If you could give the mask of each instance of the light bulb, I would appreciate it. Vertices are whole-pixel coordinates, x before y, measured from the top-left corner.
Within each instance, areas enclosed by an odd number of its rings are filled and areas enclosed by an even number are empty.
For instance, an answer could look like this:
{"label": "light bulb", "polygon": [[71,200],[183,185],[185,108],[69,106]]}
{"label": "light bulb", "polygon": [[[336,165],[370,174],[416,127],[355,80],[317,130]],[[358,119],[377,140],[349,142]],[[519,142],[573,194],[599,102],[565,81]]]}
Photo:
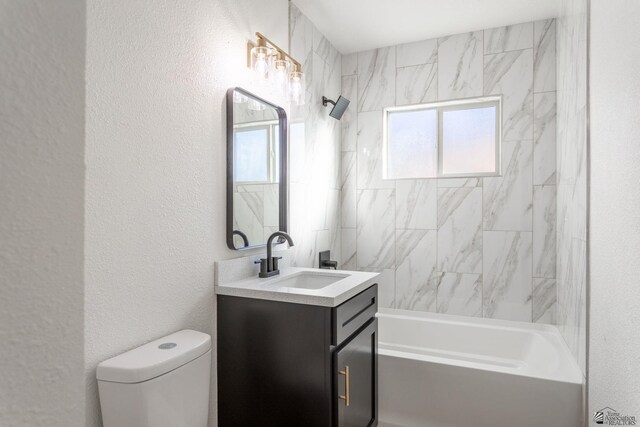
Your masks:
{"label": "light bulb", "polygon": [[284,59],[278,59],[273,62],[273,76],[276,87],[280,90],[284,92],[286,89],[288,81],[290,63]]}
{"label": "light bulb", "polygon": [[260,78],[264,79],[268,79],[269,75],[271,49],[265,46],[256,46],[251,49],[251,55],[252,67],[258,74]]}
{"label": "light bulb", "polygon": [[259,55],[255,65],[255,69],[261,77],[262,76],[266,76],[266,75],[268,71],[268,64],[266,60],[263,55]]}
{"label": "light bulb", "polygon": [[297,105],[304,105],[305,101],[305,93],[306,89],[305,86],[304,73],[297,71],[295,71],[290,74],[290,98],[293,103]]}

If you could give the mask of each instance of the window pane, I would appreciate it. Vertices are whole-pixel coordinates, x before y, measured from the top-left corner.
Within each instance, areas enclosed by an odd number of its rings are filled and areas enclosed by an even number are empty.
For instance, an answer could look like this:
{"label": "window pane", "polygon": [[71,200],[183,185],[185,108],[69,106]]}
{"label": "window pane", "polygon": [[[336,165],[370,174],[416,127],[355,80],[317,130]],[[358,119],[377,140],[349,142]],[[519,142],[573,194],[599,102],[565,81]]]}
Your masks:
{"label": "window pane", "polygon": [[389,113],[388,117],[387,164],[387,178],[393,179],[402,178],[420,178],[435,177],[437,173],[437,110],[420,110],[418,111],[402,111]]}
{"label": "window pane", "polygon": [[234,170],[236,182],[265,182],[269,181],[268,170],[268,161],[270,153],[268,127],[262,129],[240,130],[235,130],[234,151]]}
{"label": "window pane", "polygon": [[443,124],[442,171],[443,175],[456,174],[491,173],[496,171],[496,107],[491,107],[471,109],[444,111],[442,119]]}

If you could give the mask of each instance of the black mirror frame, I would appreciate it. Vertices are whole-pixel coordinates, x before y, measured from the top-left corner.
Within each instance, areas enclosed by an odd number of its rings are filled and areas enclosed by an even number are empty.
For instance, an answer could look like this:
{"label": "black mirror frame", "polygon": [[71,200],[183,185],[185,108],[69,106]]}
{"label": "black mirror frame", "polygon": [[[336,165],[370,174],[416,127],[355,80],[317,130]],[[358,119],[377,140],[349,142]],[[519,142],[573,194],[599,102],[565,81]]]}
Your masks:
{"label": "black mirror frame", "polygon": [[287,223],[288,193],[287,181],[288,159],[287,151],[288,147],[288,126],[286,112],[283,108],[265,100],[240,87],[232,87],[227,90],[226,97],[227,148],[227,208],[226,212],[227,216],[226,220],[227,232],[227,246],[233,250],[245,250],[266,247],[266,242],[260,245],[248,246],[241,248],[236,248],[234,244],[233,213],[234,177],[234,163],[233,158],[234,140],[233,95],[235,91],[255,100],[274,108],[278,114],[279,124],[280,158],[279,204],[279,231],[287,232]]}

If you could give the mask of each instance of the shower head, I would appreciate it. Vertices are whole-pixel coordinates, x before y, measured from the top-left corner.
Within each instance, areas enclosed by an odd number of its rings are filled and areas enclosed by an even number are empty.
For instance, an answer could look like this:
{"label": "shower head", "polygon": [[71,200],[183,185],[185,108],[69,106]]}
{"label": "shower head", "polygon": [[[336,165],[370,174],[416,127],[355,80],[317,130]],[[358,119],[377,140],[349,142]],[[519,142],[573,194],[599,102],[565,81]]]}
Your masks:
{"label": "shower head", "polygon": [[332,117],[338,120],[340,120],[348,106],[350,102],[346,97],[340,96],[335,102],[323,96],[322,101],[323,106],[327,106],[328,103],[333,104],[333,107],[329,114]]}

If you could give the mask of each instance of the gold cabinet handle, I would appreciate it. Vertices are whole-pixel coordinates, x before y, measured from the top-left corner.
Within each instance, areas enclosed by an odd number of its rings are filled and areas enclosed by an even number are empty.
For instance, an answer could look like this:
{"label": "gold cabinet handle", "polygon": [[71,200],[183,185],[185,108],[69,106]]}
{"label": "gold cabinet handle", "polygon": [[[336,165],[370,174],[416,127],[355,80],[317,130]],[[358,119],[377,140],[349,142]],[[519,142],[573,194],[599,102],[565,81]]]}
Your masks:
{"label": "gold cabinet handle", "polygon": [[344,400],[346,408],[347,407],[348,407],[350,403],[349,376],[349,366],[345,366],[345,370],[343,371],[339,371],[339,375],[340,374],[345,376],[345,395],[339,395],[339,399]]}

